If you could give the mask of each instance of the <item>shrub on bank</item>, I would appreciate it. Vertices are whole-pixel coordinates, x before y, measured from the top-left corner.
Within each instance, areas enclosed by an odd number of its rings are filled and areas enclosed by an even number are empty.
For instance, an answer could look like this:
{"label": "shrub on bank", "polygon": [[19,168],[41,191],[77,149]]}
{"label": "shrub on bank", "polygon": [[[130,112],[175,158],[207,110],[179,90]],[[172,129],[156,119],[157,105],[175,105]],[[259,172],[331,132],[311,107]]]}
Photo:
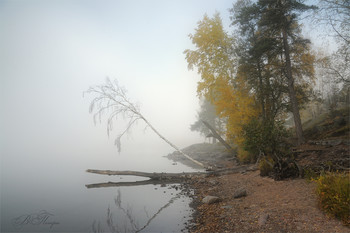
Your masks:
{"label": "shrub on bank", "polygon": [[244,140],[243,145],[243,149],[251,155],[255,155],[252,159],[256,160],[258,157],[257,155],[262,154],[266,156],[276,154],[283,155],[282,157],[288,153],[288,152],[284,150],[290,146],[286,145],[286,140],[289,136],[288,132],[281,121],[273,120],[269,120],[255,119],[255,118],[243,126],[243,136]]}
{"label": "shrub on bank", "polygon": [[238,147],[237,152],[237,156],[240,162],[244,164],[253,163],[255,162],[256,158],[256,156],[243,149],[242,147]]}
{"label": "shrub on bank", "polygon": [[260,175],[262,176],[266,176],[271,175],[269,174],[273,172],[274,161],[270,158],[264,158],[260,160],[259,165]]}
{"label": "shrub on bank", "polygon": [[319,197],[320,206],[328,213],[342,220],[345,225],[350,225],[350,174],[338,173],[327,173],[322,175],[317,179],[315,179],[317,186],[316,190]]}

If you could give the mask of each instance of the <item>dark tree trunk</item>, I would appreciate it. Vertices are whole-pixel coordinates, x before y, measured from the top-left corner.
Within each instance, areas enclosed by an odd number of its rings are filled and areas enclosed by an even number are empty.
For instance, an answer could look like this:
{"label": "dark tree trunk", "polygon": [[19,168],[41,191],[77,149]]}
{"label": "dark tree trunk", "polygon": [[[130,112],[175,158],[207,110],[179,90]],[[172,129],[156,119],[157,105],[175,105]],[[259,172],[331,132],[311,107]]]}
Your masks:
{"label": "dark tree trunk", "polygon": [[259,86],[260,96],[260,101],[262,112],[263,119],[266,119],[267,113],[266,115],[265,102],[267,99],[268,98],[263,98],[266,96],[264,92],[263,83],[262,71],[261,70],[260,63],[261,62],[257,61],[258,75],[259,79],[259,83],[260,87]]}
{"label": "dark tree trunk", "polygon": [[299,145],[304,143],[304,139],[301,121],[299,110],[298,102],[296,97],[296,93],[294,87],[294,81],[292,73],[291,61],[290,56],[289,46],[287,38],[287,33],[285,29],[283,29],[282,33],[283,39],[284,53],[286,61],[286,75],[288,82],[288,86],[290,101],[292,108],[293,116],[295,125],[295,129],[297,140],[297,144]]}

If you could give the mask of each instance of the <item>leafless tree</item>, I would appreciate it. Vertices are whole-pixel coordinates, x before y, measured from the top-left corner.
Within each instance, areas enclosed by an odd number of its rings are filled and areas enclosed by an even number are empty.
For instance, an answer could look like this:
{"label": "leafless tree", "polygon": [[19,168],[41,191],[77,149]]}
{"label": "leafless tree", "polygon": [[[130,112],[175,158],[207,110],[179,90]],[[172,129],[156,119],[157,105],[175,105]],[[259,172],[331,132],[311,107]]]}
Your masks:
{"label": "leafless tree", "polygon": [[97,119],[101,122],[102,115],[108,113],[107,126],[107,134],[109,135],[110,131],[113,130],[113,122],[119,118],[119,117],[123,117],[124,119],[128,119],[128,123],[125,129],[119,134],[115,140],[115,145],[117,146],[119,153],[121,150],[121,139],[125,134],[125,133],[129,132],[133,125],[140,120],[146,123],[146,125],[154,131],[157,135],[185,157],[200,166],[204,168],[204,164],[192,158],[188,155],[183,152],[176,146],[159,133],[147,119],[141,114],[139,105],[135,104],[129,100],[126,94],[127,93],[126,89],[122,87],[118,84],[117,80],[111,81],[108,77],[105,84],[90,87],[85,93],[96,95],[91,102],[89,110],[93,115],[94,122],[96,123]]}
{"label": "leafless tree", "polygon": [[333,53],[323,65],[324,70],[331,76],[335,78],[334,81],[338,83],[342,83],[346,85],[350,85],[350,65],[349,67],[350,59],[350,0],[318,0],[318,11],[315,11],[315,15],[314,17],[315,21],[319,27],[325,28],[329,28],[327,35],[328,36],[334,37],[338,47],[337,51]]}

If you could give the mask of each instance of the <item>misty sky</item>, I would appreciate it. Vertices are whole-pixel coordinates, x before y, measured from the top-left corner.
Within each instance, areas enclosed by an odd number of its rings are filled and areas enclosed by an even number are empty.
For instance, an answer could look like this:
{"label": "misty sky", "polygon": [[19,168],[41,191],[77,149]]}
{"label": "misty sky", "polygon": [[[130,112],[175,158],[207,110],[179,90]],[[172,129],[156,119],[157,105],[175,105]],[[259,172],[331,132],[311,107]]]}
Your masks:
{"label": "misty sky", "polygon": [[[95,126],[88,109],[92,96],[83,97],[83,93],[91,85],[102,84],[107,76],[117,80],[127,89],[130,98],[141,105],[141,111],[165,137],[180,147],[203,141],[198,134],[189,130],[190,124],[194,122],[198,104],[196,93],[196,84],[199,79],[196,72],[188,71],[183,50],[193,48],[188,34],[193,33],[195,27],[204,14],[212,15],[217,11],[221,12],[226,27],[230,26],[228,9],[233,5],[231,0],[214,1],[192,0],[171,1],[155,0],[148,1],[88,0],[49,0],[14,0],[8,1],[0,0],[0,73],[1,113],[0,117],[2,166],[8,170],[15,165],[25,167],[28,160],[44,163],[56,162],[67,167],[67,160],[79,158],[83,161],[93,157],[100,161],[109,153],[115,155],[117,150],[113,144],[114,138],[119,132],[117,126],[108,140],[105,122]],[[133,150],[144,151],[158,151],[157,155],[172,152],[171,148],[149,130],[143,131],[145,125],[140,122],[137,129],[122,141],[123,153]]]}
{"label": "misty sky", "polygon": [[[232,7],[233,0],[178,0],[174,1],[156,0],[136,0],[132,1],[104,0],[14,0],[8,1],[0,0],[0,75],[1,111],[0,120],[3,166],[28,157],[35,157],[49,159],[56,156],[88,156],[77,149],[83,147],[90,152],[92,157],[102,154],[100,150],[107,149],[116,152],[113,142],[114,136],[119,135],[117,126],[109,139],[107,138],[105,122],[96,126],[87,110],[92,96],[83,97],[83,93],[90,86],[104,83],[106,77],[117,79],[129,92],[129,97],[140,104],[143,115],[168,139],[180,147],[203,141],[196,132],[190,132],[189,127],[194,122],[198,106],[198,99],[196,95],[196,84],[199,78],[195,71],[188,71],[183,50],[193,47],[188,36],[193,31],[206,12],[211,17],[217,10],[221,15],[225,28],[229,30],[229,15],[228,8]],[[148,129],[144,132],[145,125],[140,123],[130,136],[122,141],[123,151],[138,150],[157,150],[161,153],[167,153],[173,150]]]}
{"label": "misty sky", "polygon": [[[95,197],[99,192],[87,191],[84,185],[108,181],[113,178],[86,173],[85,169],[139,170],[143,171],[166,172],[193,171],[180,163],[173,167],[172,162],[161,158],[174,150],[164,142],[141,122],[122,141],[122,152],[119,156],[113,140],[121,131],[122,122],[116,122],[115,129],[108,139],[105,119],[96,126],[88,110],[92,96],[82,95],[90,86],[104,84],[106,77],[117,79],[128,91],[129,98],[140,105],[143,114],[159,132],[180,148],[205,141],[197,132],[189,131],[190,125],[194,123],[199,106],[196,88],[199,77],[196,71],[189,71],[183,50],[194,48],[188,35],[194,31],[204,14],[213,15],[216,11],[220,12],[225,29],[230,30],[229,10],[234,0],[0,0],[0,194],[2,214],[9,219],[39,209],[53,209],[57,217],[75,218],[76,212],[67,213],[81,204],[85,213],[95,212],[98,208],[89,204],[101,205],[99,201],[108,199]],[[130,195],[132,202],[137,199]]]}

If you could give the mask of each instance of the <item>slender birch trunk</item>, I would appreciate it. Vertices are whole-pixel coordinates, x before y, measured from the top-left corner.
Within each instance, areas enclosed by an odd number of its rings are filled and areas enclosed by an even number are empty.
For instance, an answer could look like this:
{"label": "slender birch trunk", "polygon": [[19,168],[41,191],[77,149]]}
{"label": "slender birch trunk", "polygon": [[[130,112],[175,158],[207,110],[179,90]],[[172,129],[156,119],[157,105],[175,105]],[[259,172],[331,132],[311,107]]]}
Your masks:
{"label": "slender birch trunk", "polygon": [[185,153],[175,145],[168,140],[163,136],[155,129],[151,123],[142,116],[141,117],[141,118],[158,136],[172,147],[182,155],[193,162],[202,167],[205,167],[204,164],[192,158],[188,155]]}
{"label": "slender birch trunk", "polygon": [[113,129],[113,122],[117,117],[121,115],[125,118],[129,118],[129,122],[125,130],[116,138],[115,142],[120,152],[121,145],[120,140],[123,135],[128,132],[133,124],[139,120],[143,120],[158,136],[186,158],[190,160],[196,164],[204,168],[204,164],[192,158],[181,150],[176,146],[168,140],[156,130],[153,126],[140,112],[138,106],[134,104],[127,98],[126,94],[126,90],[118,85],[117,81],[112,82],[107,78],[105,85],[95,86],[88,89],[87,93],[93,93],[99,95],[93,99],[90,105],[90,113],[94,113],[94,120],[97,118],[101,119],[101,115],[105,113],[106,110],[111,110],[107,123],[107,133]]}

